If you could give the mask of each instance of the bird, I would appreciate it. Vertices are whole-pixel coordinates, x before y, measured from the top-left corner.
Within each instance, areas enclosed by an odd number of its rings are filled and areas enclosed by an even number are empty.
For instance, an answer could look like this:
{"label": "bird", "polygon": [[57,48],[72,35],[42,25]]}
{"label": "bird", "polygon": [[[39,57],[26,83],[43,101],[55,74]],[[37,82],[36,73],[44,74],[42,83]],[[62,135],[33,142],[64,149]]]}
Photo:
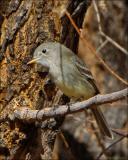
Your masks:
{"label": "bird", "polygon": [[[51,79],[62,92],[67,96],[74,99],[79,99],[86,100],[100,93],[97,87],[94,79],[90,71],[83,60],[78,57],[74,52],[62,44],[58,42],[44,42],[37,47],[34,52],[33,59],[27,63],[29,64],[36,63],[41,65],[45,68],[48,69],[49,74]],[[113,135],[109,126],[99,106],[94,106],[90,108],[95,118],[102,135],[113,139]]]}

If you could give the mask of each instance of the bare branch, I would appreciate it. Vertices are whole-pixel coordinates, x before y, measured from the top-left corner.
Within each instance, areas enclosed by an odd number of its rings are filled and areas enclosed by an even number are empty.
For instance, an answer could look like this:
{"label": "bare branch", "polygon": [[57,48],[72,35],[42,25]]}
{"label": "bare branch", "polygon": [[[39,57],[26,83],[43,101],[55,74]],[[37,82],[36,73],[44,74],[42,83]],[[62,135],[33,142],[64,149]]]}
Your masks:
{"label": "bare branch", "polygon": [[108,103],[117,101],[118,100],[124,99],[128,97],[128,88],[126,88],[126,89],[108,94],[102,95],[97,95],[85,101],[74,103],[76,104],[66,105],[62,105],[57,107],[47,108],[40,110],[32,110],[29,108],[25,107],[21,107],[21,108],[14,111],[14,114],[12,114],[4,115],[4,116],[0,118],[0,123],[2,123],[9,120],[13,121],[16,119],[22,120],[29,123],[37,121],[42,121],[51,118],[59,116],[62,116],[73,113],[80,112],[86,109],[91,108],[91,106],[95,105],[99,105]]}
{"label": "bare branch", "polygon": [[108,42],[107,38],[96,50],[96,52],[99,52]]}
{"label": "bare branch", "polygon": [[73,113],[82,111],[89,108],[93,105],[99,105],[112,102],[126,98],[128,95],[128,88],[127,88],[120,91],[104,95],[97,95],[87,100],[82,102],[78,102],[74,104],[69,105],[65,105],[59,106],[55,108],[55,107],[50,108],[46,108],[42,110],[31,110],[28,108],[21,108],[17,110],[14,111],[14,117],[15,117],[21,120],[29,122],[32,122],[36,120],[40,121],[48,119],[52,117],[62,116],[64,115]]}
{"label": "bare branch", "polygon": [[125,136],[121,136],[120,138],[115,141],[110,145],[106,148],[105,147],[105,151],[104,149],[96,159],[97,160],[99,160],[104,153],[106,152],[113,146],[125,138]]}
{"label": "bare branch", "polygon": [[110,37],[103,32],[99,33],[104,37],[111,43],[121,51],[127,55],[128,55],[128,51],[121,46],[115,41]]}
{"label": "bare branch", "polygon": [[128,51],[120,45],[110,37],[104,33],[102,28],[101,25],[101,20],[99,10],[98,8],[95,0],[93,0],[93,5],[96,13],[98,25],[99,31],[102,36],[106,38],[106,40],[107,40],[111,43],[121,51],[125,54],[128,55]]}
{"label": "bare branch", "polygon": [[116,73],[114,72],[116,71],[114,71],[105,63],[103,59],[99,56],[101,54],[97,54],[96,50],[95,49],[91,43],[89,42],[88,41],[86,38],[81,36],[81,33],[79,29],[72,18],[68,11],[65,11],[66,16],[68,17],[71,23],[79,35],[81,39],[90,50],[96,57],[97,58],[98,58],[100,62],[107,70],[108,71],[115,77],[123,83],[128,86],[128,82],[126,81]]}
{"label": "bare branch", "polygon": [[128,139],[128,130],[115,129],[112,129],[113,132],[121,136],[127,137]]}
{"label": "bare branch", "polygon": [[93,5],[96,12],[98,25],[99,31],[100,32],[102,32],[101,21],[99,11],[95,0],[91,1],[93,2]]}

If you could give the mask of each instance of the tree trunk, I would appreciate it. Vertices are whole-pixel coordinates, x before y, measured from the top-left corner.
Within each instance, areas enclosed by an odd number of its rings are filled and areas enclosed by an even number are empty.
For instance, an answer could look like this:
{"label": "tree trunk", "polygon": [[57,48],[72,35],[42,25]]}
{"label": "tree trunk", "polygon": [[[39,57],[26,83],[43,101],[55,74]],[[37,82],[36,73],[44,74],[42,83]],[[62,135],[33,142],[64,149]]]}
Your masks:
{"label": "tree trunk", "polygon": [[[13,111],[18,107],[29,107],[33,109],[39,109],[52,106],[60,103],[63,104],[67,103],[67,99],[60,93],[53,83],[49,80],[47,76],[47,72],[40,72],[40,66],[35,66],[37,67],[27,65],[27,62],[32,59],[33,53],[35,48],[40,44],[46,41],[60,41],[66,45],[74,51],[77,52],[78,36],[76,32],[65,15],[60,19],[59,15],[61,8],[65,8],[67,4],[68,11],[72,14],[74,19],[79,27],[83,26],[82,25],[83,18],[87,8],[87,1],[79,0],[65,0],[61,1],[57,0],[14,0],[6,1],[2,0],[0,3],[1,12],[0,10],[0,26],[1,30],[0,35],[1,46],[0,55],[0,61],[1,65],[0,70],[1,75],[0,82],[0,89],[1,95],[0,104],[0,116]],[[41,124],[37,122],[33,124],[25,124],[24,122],[8,123],[10,124],[5,123],[0,126],[1,133],[0,134],[0,150],[2,157],[12,159],[51,159],[55,140],[56,136],[61,125],[64,119],[64,118],[51,119],[46,121]],[[80,11],[77,8],[82,2],[84,7]],[[73,16],[74,10],[75,14]]]}

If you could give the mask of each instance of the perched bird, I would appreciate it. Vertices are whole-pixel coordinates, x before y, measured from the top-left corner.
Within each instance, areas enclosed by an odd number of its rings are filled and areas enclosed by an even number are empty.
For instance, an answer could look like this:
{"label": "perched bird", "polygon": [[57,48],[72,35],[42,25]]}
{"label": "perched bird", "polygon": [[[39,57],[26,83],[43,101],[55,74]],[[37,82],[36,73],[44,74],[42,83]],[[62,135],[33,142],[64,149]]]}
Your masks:
{"label": "perched bird", "polygon": [[[49,75],[50,73],[51,78],[54,82],[64,94],[72,98],[79,99],[85,99],[83,100],[89,99],[89,98],[94,96],[99,93],[99,92],[95,84],[95,82],[90,71],[88,69],[83,61],[69,49],[63,45],[59,43],[55,42],[49,42],[41,44],[37,47],[34,53],[34,58],[27,64],[36,63],[40,64],[49,70]],[[94,105],[91,109],[97,122],[97,123],[102,134],[107,137],[112,138],[112,133],[99,107],[95,106]]]}

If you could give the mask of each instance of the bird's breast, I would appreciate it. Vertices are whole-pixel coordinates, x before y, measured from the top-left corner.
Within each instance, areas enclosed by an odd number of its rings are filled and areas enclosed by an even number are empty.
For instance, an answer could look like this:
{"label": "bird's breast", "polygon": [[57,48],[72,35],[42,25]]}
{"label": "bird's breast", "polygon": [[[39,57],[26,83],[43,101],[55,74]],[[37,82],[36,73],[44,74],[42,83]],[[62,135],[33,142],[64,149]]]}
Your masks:
{"label": "bird's breast", "polygon": [[83,98],[86,99],[87,99],[93,96],[94,96],[95,92],[93,88],[92,87],[88,82],[86,83],[79,77],[74,77],[74,76],[70,74],[71,75],[67,75],[62,78],[63,77],[58,77],[55,82],[56,84],[62,92],[66,95],[70,97],[73,97],[77,99],[85,97]]}
{"label": "bird's breast", "polygon": [[51,70],[51,75],[52,79],[61,91],[66,95],[70,97],[74,97],[74,98],[78,99],[82,97],[84,97],[84,99],[87,99],[95,95],[95,91],[94,89],[86,79],[83,79],[82,75],[81,75],[75,70],[73,66],[68,64],[64,64],[63,66],[62,64],[62,68],[60,67],[55,66],[55,67],[50,68]]}

